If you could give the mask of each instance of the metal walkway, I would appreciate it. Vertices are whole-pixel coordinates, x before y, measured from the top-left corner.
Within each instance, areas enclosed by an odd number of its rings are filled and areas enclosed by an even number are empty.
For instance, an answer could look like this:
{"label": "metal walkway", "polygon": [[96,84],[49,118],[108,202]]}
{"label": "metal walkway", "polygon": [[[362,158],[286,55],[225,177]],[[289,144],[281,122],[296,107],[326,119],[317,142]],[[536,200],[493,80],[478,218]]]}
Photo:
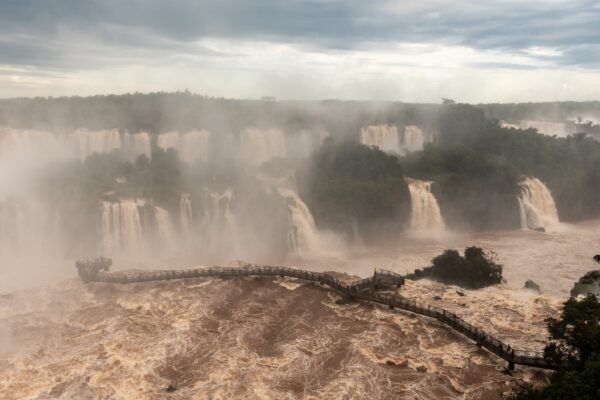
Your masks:
{"label": "metal walkway", "polygon": [[218,267],[172,270],[137,271],[131,272],[107,272],[113,261],[104,257],[94,260],[78,261],[76,264],[80,278],[85,282],[100,282],[125,284],[130,283],[203,277],[267,276],[291,277],[324,284],[352,299],[362,300],[385,305],[392,309],[396,308],[436,319],[473,340],[479,345],[508,362],[508,369],[513,370],[516,364],[547,369],[556,369],[561,366],[544,359],[542,352],[534,352],[514,349],[509,345],[464,320],[452,312],[404,298],[396,294],[378,293],[378,289],[392,286],[399,287],[405,283],[404,277],[391,271],[376,269],[372,277],[349,283],[344,282],[330,274],[280,266],[266,266],[249,264],[241,267]]}

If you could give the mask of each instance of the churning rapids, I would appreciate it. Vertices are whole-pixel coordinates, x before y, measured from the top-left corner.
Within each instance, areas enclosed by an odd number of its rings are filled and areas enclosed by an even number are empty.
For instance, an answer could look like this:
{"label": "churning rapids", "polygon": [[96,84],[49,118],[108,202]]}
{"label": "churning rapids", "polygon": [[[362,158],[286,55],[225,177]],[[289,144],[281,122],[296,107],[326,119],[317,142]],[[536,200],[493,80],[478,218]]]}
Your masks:
{"label": "churning rapids", "polygon": [[[504,374],[505,363],[480,349],[464,337],[427,318],[360,303],[336,304],[339,295],[325,287],[283,278],[198,279],[125,285],[85,284],[75,277],[74,260],[49,255],[53,252],[28,252],[29,246],[51,250],[58,226],[39,201],[23,202],[9,198],[0,202],[0,254],[13,252],[17,243],[23,251],[15,258],[4,257],[0,272],[0,399],[131,399],[328,398],[495,399],[516,380],[540,382],[548,378],[545,371],[518,367],[513,376]],[[286,264],[319,271],[337,271],[347,278],[371,276],[374,266],[405,274],[425,265],[445,249],[476,245],[496,252],[508,283],[474,292],[427,281],[410,282],[399,291],[407,297],[447,309],[520,349],[542,350],[546,339],[544,319],[555,314],[577,279],[593,267],[591,257],[600,239],[599,220],[571,225],[560,223],[551,193],[539,179],[524,176],[519,201],[522,230],[469,234],[448,232],[430,182],[408,180],[413,214],[407,233],[378,247],[345,244],[331,233],[319,231],[309,209],[289,182],[266,182],[282,208],[286,229],[278,230],[288,247]],[[267,259],[251,259],[247,252],[256,248],[256,231],[248,228],[248,216],[230,206],[237,194],[229,187],[178,196],[177,212],[167,210],[143,198],[124,198],[102,201],[98,208],[99,252],[117,256],[114,270],[192,267],[194,262],[182,248],[195,249],[202,242],[206,254],[229,254],[228,261],[271,262]],[[258,154],[261,162],[281,155],[306,156],[322,136],[322,132],[304,133],[287,143],[279,131],[246,129],[240,134],[239,158]],[[83,159],[93,152],[105,152],[122,147],[132,157],[149,152],[149,137],[143,133],[132,135],[109,131],[93,136],[81,130],[63,138],[72,156]],[[358,140],[399,154],[418,150],[428,139],[418,127],[395,128],[383,125],[364,128]],[[184,159],[210,156],[208,131],[165,133],[156,138],[158,147],[179,149]],[[31,148],[32,142],[51,149],[53,137],[32,132],[9,133],[6,148]],[[118,257],[122,254],[151,252],[159,243],[164,250],[149,257]],[[522,288],[528,278],[541,285],[542,294]],[[420,231],[436,235],[412,235]]]}
{"label": "churning rapids", "polygon": [[[446,398],[489,399],[499,397],[513,379],[539,381],[547,378],[544,372],[519,367],[512,378],[502,373],[505,364],[454,332],[428,319],[364,304],[336,305],[337,295],[325,288],[287,279],[219,279],[160,282],[130,285],[84,284],[75,278],[72,263],[64,264],[66,279],[38,288],[5,291],[0,297],[0,396],[5,399],[42,398],[165,398],[168,385],[178,388],[170,398],[342,398]],[[375,265],[404,273],[425,263],[444,248],[460,248],[473,243],[495,251],[504,264],[507,284],[459,295],[456,288],[430,282],[410,282],[401,290],[404,295],[432,304],[434,295],[443,299],[434,303],[458,314],[521,348],[542,349],[545,338],[544,318],[555,314],[576,278],[592,267],[589,254],[600,238],[597,220],[576,225],[564,226],[560,232],[542,233],[530,231],[499,232],[480,235],[456,235],[433,242],[402,237],[394,251],[380,251],[346,257],[317,257],[295,254],[290,263],[320,270],[343,270],[351,275],[368,276]],[[525,278],[537,281],[544,293],[540,295],[522,288]],[[172,260],[136,268],[172,267]]]}

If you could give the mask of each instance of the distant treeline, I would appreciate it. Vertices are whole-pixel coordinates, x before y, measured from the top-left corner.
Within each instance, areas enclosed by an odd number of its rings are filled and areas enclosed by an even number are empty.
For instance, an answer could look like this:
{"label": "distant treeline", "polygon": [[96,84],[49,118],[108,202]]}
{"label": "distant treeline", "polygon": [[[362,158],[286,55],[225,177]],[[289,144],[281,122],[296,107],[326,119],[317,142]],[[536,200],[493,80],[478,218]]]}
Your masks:
{"label": "distant treeline", "polygon": [[[313,213],[318,225],[354,235],[357,231],[367,238],[377,232],[391,235],[408,224],[410,216],[410,195],[404,177],[435,181],[432,190],[440,205],[444,219],[451,228],[480,229],[520,228],[518,197],[521,189],[519,183],[523,176],[536,176],[549,187],[556,202],[561,220],[570,221],[600,216],[600,143],[582,134],[561,138],[540,135],[534,130],[503,129],[495,119],[489,118],[491,105],[480,107],[449,102],[439,105],[327,101],[319,102],[295,102],[213,99],[184,92],[44,99],[0,100],[0,125],[58,131],[80,128],[159,132],[171,130],[208,129],[214,132],[234,132],[249,126],[285,128],[287,133],[296,130],[322,128],[332,135],[296,174],[301,194]],[[183,175],[176,153],[151,159],[117,163],[107,155],[99,155],[76,168],[77,172],[63,170],[64,174],[51,180],[59,196],[64,190],[61,180],[71,175],[71,188],[91,202],[109,192],[121,190],[114,178],[128,177],[130,196],[151,196],[174,211],[182,189],[180,183]],[[422,150],[405,156],[389,155],[377,149],[356,144],[360,128],[371,124],[416,125],[436,133],[436,139]],[[193,167],[194,182],[224,183],[230,178],[232,165],[205,165],[201,163]],[[275,173],[298,167],[280,159],[262,165],[265,171]],[[599,103],[575,103],[591,107]],[[247,175],[237,180],[247,182]]]}
{"label": "distant treeline", "polygon": [[[167,93],[160,92],[147,94],[102,95],[86,97],[22,98],[0,100],[0,125],[57,131],[81,128],[96,129],[120,129],[132,132],[143,131],[154,133],[170,130],[187,130],[196,128],[235,131],[248,126],[281,126],[300,129],[317,126],[325,126],[333,133],[359,125],[378,124],[413,124],[425,127],[433,121],[440,109],[439,104],[415,104],[396,102],[373,102],[326,100],[322,101],[298,101],[242,100],[208,97],[187,92]],[[565,102],[480,104],[476,106],[484,111],[486,118],[513,121],[536,119],[561,122],[581,118],[581,124],[585,124],[587,118],[594,117],[600,120],[600,101],[584,102]]]}
{"label": "distant treeline", "polygon": [[324,129],[334,136],[343,135],[350,131],[357,132],[363,126],[371,124],[414,124],[426,128],[431,122],[440,105],[412,104],[393,102],[325,101],[315,102],[258,100],[239,100],[220,98],[211,98],[186,92],[168,93],[112,95],[84,97],[34,98],[0,100],[0,124],[17,128],[46,130],[55,132],[70,131],[80,128],[95,130],[115,128],[131,132],[146,131],[150,133],[159,133],[172,130],[187,131],[194,129],[207,129],[216,133],[235,133],[246,127],[282,128],[289,132],[305,129]]}
{"label": "distant treeline", "polygon": [[537,119],[546,121],[563,122],[570,120],[575,120],[580,117],[584,123],[587,118],[594,117],[600,121],[600,101],[589,101],[587,102],[551,102],[529,103],[502,103],[480,104],[476,106],[482,109],[488,118],[503,120],[512,122],[522,120],[533,120]]}

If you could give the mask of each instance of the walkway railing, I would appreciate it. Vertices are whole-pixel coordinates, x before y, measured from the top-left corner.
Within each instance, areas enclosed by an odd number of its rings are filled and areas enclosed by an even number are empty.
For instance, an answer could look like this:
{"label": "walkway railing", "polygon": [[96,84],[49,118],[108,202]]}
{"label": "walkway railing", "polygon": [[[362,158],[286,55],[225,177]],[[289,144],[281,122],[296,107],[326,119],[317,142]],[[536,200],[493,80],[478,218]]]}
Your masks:
{"label": "walkway railing", "polygon": [[85,282],[129,283],[202,277],[263,276],[272,276],[291,277],[327,285],[350,298],[386,305],[391,309],[397,308],[436,319],[476,342],[478,346],[485,348],[508,362],[508,368],[512,370],[516,364],[555,370],[560,366],[544,358],[543,353],[514,349],[509,345],[464,320],[453,312],[407,299],[396,294],[380,293],[375,290],[385,287],[394,286],[399,287],[406,282],[403,276],[387,270],[375,269],[373,276],[350,283],[345,282],[331,274],[281,266],[266,266],[249,264],[241,267],[217,267],[171,270],[136,271],[128,272],[107,272],[113,261],[104,257],[94,260],[76,262],[80,278]]}

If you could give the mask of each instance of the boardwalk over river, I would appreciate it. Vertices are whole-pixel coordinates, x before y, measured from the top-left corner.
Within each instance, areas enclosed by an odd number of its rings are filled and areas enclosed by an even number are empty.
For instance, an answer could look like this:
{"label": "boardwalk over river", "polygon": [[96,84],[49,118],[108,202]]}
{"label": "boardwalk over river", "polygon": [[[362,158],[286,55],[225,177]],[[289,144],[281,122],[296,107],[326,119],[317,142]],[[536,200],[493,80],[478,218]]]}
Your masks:
{"label": "boardwalk over river", "polygon": [[379,293],[378,289],[392,286],[399,287],[404,284],[404,277],[391,271],[376,269],[372,277],[349,283],[343,281],[330,274],[280,266],[247,265],[242,267],[218,267],[172,270],[139,271],[127,272],[108,272],[112,260],[105,258],[90,261],[80,261],[76,263],[80,278],[85,282],[100,282],[125,284],[130,283],[203,277],[269,276],[289,277],[321,283],[328,286],[349,298],[385,305],[392,309],[399,309],[433,318],[471,339],[484,348],[508,362],[508,367],[511,371],[516,364],[547,369],[556,369],[560,367],[543,358],[543,353],[514,349],[509,345],[464,320],[454,313],[435,307],[407,299],[395,293]]}

